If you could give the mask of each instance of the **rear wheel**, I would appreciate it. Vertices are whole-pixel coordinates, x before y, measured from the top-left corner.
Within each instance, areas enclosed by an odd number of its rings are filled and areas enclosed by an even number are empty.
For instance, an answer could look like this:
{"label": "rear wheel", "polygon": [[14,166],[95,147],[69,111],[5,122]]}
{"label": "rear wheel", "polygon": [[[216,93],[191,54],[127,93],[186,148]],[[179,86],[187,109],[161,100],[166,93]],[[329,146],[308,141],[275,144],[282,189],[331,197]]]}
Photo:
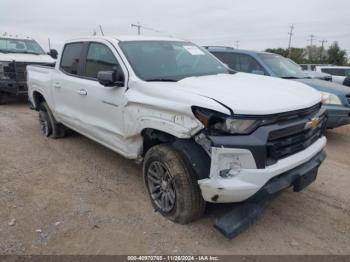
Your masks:
{"label": "rear wheel", "polygon": [[39,120],[40,128],[44,136],[53,138],[55,139],[64,137],[66,133],[66,127],[56,121],[51,111],[46,102],[42,102],[39,107]]}
{"label": "rear wheel", "polygon": [[163,144],[155,146],[149,150],[146,154],[144,162],[143,170],[145,182],[153,207],[164,216],[170,220],[182,224],[186,224],[199,218],[203,215],[205,208],[205,202],[203,198],[197,181],[197,177],[189,165],[179,153],[169,145]]}

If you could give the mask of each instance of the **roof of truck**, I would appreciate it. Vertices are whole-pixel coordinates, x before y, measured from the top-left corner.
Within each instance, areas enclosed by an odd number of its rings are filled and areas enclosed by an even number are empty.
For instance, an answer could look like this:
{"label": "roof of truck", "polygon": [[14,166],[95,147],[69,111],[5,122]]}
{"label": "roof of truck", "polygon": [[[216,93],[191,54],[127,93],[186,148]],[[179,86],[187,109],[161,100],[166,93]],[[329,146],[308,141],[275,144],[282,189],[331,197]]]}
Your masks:
{"label": "roof of truck", "polygon": [[72,39],[67,42],[78,41],[90,41],[94,39],[116,40],[121,41],[187,41],[171,37],[152,36],[148,36],[128,35],[118,35],[116,36],[94,36],[84,37],[76,39]]}

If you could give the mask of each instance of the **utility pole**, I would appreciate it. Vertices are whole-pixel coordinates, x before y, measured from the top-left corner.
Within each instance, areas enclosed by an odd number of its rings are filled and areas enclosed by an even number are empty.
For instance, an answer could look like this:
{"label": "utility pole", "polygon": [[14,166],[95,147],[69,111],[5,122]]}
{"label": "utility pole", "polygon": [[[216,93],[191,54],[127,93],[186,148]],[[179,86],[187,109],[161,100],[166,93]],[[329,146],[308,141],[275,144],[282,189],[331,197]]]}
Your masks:
{"label": "utility pole", "polygon": [[101,25],[99,25],[99,26],[102,36],[104,36],[104,33]]}
{"label": "utility pole", "polygon": [[327,40],[320,40],[319,43],[320,41],[321,45],[322,51],[324,47],[324,44],[328,42]]}
{"label": "utility pole", "polygon": [[324,48],[324,44],[327,43],[327,40],[320,40],[319,42],[321,43],[321,47],[320,58],[321,62],[323,60]]}
{"label": "utility pole", "polygon": [[290,28],[290,32],[288,33],[289,37],[288,52],[288,56],[290,59],[291,55],[291,46],[293,33],[294,27],[294,25],[291,25]]}
{"label": "utility pole", "polygon": [[239,45],[240,41],[238,39],[237,41],[236,39],[235,44],[236,49],[239,49]]}
{"label": "utility pole", "polygon": [[310,47],[314,46],[313,45],[313,41],[315,40],[315,35],[312,34],[308,37],[310,37],[308,41],[310,41]]}
{"label": "utility pole", "polygon": [[49,37],[48,40],[49,52],[51,50],[51,46],[50,39]]}
{"label": "utility pole", "polygon": [[138,36],[139,35],[141,35],[141,31],[142,25],[141,27],[140,22],[137,22],[137,24],[131,24],[131,27],[136,27],[137,29]]}

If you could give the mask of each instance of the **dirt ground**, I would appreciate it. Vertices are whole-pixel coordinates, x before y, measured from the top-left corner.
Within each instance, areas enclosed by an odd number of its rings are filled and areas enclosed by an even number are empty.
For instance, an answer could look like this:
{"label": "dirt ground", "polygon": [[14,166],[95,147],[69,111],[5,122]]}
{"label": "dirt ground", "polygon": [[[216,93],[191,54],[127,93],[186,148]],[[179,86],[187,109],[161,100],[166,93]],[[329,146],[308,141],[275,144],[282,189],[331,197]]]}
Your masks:
{"label": "dirt ground", "polygon": [[285,192],[275,199],[255,225],[233,240],[229,241],[216,231],[212,226],[218,216],[231,207],[230,205],[209,205],[204,219],[185,226],[171,223],[153,211],[143,185],[141,167],[92,141],[80,135],[74,133],[63,139],[55,140],[44,138],[40,133],[36,112],[29,110],[26,103],[0,106],[0,254],[176,254],[350,254],[350,126],[328,131],[327,159],[321,167],[317,181],[302,193]]}

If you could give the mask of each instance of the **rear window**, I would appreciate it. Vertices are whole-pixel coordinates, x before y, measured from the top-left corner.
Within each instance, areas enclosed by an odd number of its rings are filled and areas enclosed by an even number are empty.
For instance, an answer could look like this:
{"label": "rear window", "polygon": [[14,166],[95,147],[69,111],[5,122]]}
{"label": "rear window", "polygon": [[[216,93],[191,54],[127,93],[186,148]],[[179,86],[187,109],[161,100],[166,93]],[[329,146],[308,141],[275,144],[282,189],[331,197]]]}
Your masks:
{"label": "rear window", "polygon": [[74,75],[78,75],[80,64],[81,63],[80,58],[83,47],[83,43],[70,43],[72,44],[67,44],[64,49],[61,60],[60,68],[67,73]]}

